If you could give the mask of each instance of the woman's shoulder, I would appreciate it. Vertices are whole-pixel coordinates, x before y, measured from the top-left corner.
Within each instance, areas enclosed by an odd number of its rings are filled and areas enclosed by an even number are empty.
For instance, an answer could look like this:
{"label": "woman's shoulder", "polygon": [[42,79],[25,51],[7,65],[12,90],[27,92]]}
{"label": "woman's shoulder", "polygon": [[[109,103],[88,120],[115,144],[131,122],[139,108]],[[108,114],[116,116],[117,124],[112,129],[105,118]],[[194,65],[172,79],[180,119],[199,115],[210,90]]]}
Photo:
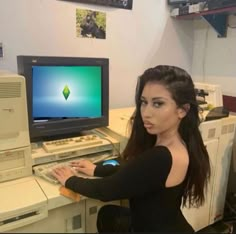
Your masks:
{"label": "woman's shoulder", "polygon": [[155,165],[155,162],[159,162],[159,164],[161,163],[171,165],[172,163],[172,157],[171,152],[168,147],[161,145],[157,145],[159,146],[155,146],[145,151],[142,155],[143,160],[149,160],[150,164],[152,161]]}
{"label": "woman's shoulder", "polygon": [[169,148],[166,146],[162,145],[158,145],[156,146],[155,146],[146,151],[147,154],[152,154],[152,155],[156,153],[157,154],[162,155],[166,155],[171,156],[171,152]]}

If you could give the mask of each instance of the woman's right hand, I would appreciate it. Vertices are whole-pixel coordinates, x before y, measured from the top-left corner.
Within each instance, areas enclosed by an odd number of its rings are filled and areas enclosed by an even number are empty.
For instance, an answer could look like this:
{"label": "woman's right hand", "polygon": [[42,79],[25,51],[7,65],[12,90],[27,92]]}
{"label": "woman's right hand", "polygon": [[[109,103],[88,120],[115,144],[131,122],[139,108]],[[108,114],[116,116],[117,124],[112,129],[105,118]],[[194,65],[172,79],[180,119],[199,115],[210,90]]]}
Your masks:
{"label": "woman's right hand", "polygon": [[81,172],[87,175],[92,176],[94,175],[94,171],[96,167],[97,166],[90,161],[85,159],[81,159],[81,160],[71,162],[71,164],[70,164],[73,168],[75,171],[80,172]]}

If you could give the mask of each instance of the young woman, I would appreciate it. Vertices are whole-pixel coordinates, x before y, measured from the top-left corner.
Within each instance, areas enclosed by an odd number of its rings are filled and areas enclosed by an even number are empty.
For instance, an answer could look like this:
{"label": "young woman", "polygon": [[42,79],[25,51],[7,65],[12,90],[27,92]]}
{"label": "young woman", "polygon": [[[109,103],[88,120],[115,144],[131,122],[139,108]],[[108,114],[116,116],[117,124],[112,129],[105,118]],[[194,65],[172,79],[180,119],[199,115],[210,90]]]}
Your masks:
{"label": "young woman", "polygon": [[107,165],[101,165],[97,166],[86,160],[74,162],[72,166],[78,171],[90,175],[101,177],[96,179],[86,179],[75,176],[70,168],[58,168],[53,171],[53,175],[66,187],[85,196],[105,201],[124,199],[129,199],[130,204],[129,208],[107,205],[100,210],[97,221],[98,231],[166,232],[195,232],[181,212],[181,204],[185,206],[201,206],[204,202],[205,190],[210,174],[209,156],[203,142],[199,129],[199,116],[193,81],[188,73],[179,67],[161,65],[146,70],[138,79],[135,98],[136,106],[135,112],[131,120],[131,135],[123,154],[126,163],[122,167]]}

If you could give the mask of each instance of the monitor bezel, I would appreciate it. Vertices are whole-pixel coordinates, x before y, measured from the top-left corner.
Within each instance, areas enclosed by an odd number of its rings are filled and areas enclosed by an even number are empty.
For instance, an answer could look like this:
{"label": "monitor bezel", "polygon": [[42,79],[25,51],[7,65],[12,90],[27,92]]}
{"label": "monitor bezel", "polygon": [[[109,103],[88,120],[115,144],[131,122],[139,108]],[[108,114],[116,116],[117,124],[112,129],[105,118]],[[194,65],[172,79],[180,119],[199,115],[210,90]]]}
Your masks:
{"label": "monitor bezel", "polygon": [[167,3],[168,1],[168,5],[177,6],[182,4],[186,4],[189,3],[190,0],[168,0]]}
{"label": "monitor bezel", "polygon": [[[81,135],[82,132],[86,130],[92,130],[96,128],[108,126],[109,122],[109,58],[79,57],[69,57],[47,56],[38,56],[19,55],[17,58],[17,66],[19,74],[25,77],[26,82],[27,104],[28,114],[30,142],[51,140],[70,137],[77,136]],[[100,66],[102,74],[101,73],[102,83],[102,113],[101,117],[95,118],[75,118],[58,120],[46,122],[39,122],[35,123],[32,114],[32,101],[33,97],[32,90],[32,67],[34,66]]]}

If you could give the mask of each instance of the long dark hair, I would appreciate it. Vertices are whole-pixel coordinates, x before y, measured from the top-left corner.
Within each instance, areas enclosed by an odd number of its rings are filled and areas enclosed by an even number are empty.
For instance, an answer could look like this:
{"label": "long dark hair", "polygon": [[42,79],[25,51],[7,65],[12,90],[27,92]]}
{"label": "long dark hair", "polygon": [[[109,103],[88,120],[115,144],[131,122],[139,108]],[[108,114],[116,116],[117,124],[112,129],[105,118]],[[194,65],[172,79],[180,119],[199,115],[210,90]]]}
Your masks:
{"label": "long dark hair", "polygon": [[210,175],[210,165],[209,156],[201,136],[199,129],[200,122],[199,115],[199,109],[195,93],[194,84],[190,75],[184,70],[174,66],[161,65],[147,69],[138,79],[135,98],[136,108],[134,113],[130,121],[131,125],[131,130],[130,137],[122,155],[127,160],[131,160],[144,151],[154,146],[156,142],[156,136],[148,133],[144,127],[140,111],[140,99],[144,86],[148,83],[152,82],[164,85],[171,94],[178,107],[182,107],[186,104],[191,105],[185,117],[182,119],[178,130],[181,137],[186,144],[189,156],[189,165],[185,181],[185,185],[183,197],[183,206],[195,206],[197,207],[203,204],[205,199],[205,193]]}

